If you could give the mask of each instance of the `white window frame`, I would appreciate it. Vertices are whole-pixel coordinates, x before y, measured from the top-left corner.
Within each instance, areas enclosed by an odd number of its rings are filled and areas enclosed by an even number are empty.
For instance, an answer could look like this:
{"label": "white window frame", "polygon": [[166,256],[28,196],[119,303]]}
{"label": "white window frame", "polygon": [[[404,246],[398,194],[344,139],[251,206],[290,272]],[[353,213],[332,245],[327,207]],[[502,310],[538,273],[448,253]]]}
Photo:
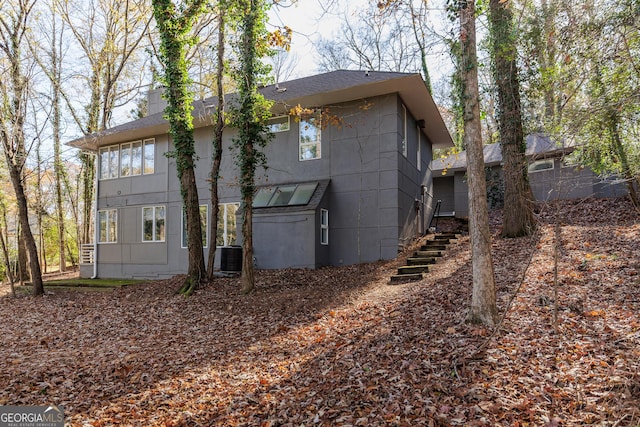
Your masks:
{"label": "white window frame", "polygon": [[[117,209],[106,209],[98,211],[98,244],[110,244],[117,243],[118,239],[117,240],[118,232]],[[106,224],[105,236],[106,240],[103,240],[103,236],[102,231],[103,231],[101,218],[103,214],[106,215],[105,226]],[[110,224],[114,223],[113,230],[113,236],[110,232],[111,229]]]}
{"label": "white window frame", "polygon": [[329,211],[326,209],[320,209],[320,245],[329,245]]}
{"label": "white window frame", "polygon": [[[290,130],[290,115],[282,115],[280,116],[275,116],[270,118],[268,122],[268,127],[270,132],[273,133],[286,132]],[[281,120],[285,118],[287,120]]]}
{"label": "white window frame", "polygon": [[[166,229],[167,223],[166,206],[162,205],[157,205],[153,206],[148,206],[142,207],[142,242],[147,243],[152,243],[165,242],[166,238]],[[145,239],[145,211],[149,209],[153,209],[152,222],[152,236],[151,240]],[[157,234],[157,230],[158,226],[157,224],[158,218],[157,211],[162,210],[163,214],[164,225],[162,238],[158,238]]]}
{"label": "white window frame", "polygon": [[[316,125],[316,121],[320,124],[320,119],[311,118],[306,120],[300,120],[299,125],[299,147],[298,149],[299,161],[305,161],[321,159],[321,144],[322,136],[321,125]],[[307,126],[311,126],[316,129],[316,139],[312,141],[303,141],[303,131]],[[312,147],[316,145],[316,153],[315,157],[310,157],[308,158],[303,155],[304,149],[308,147]]]}
{"label": "white window frame", "polygon": [[[204,218],[204,229],[202,230],[203,238],[203,248],[208,248],[209,238],[209,219],[208,204],[200,205],[199,206],[201,218]],[[187,248],[187,241],[186,218],[186,212],[183,206],[181,218],[181,248]],[[204,215],[202,211],[204,207]]]}
{"label": "white window frame", "polygon": [[[528,165],[528,173],[536,173],[540,172],[553,170],[555,167],[554,163],[555,163],[553,159],[543,159],[535,161],[534,161]],[[536,166],[541,164],[550,164],[551,166],[550,168],[538,169],[534,169],[535,167]]]}
{"label": "white window frame", "polygon": [[217,242],[217,229],[216,232],[216,247],[230,246],[233,242],[230,242],[228,229],[229,229],[227,208],[233,205],[236,209],[236,214],[240,207],[240,203],[234,202],[230,203],[219,203],[219,213],[222,217],[222,222],[220,222],[220,218],[218,218],[218,227],[221,223],[223,227],[223,244],[218,246]]}
{"label": "white window frame", "polygon": [[407,110],[406,106],[402,103],[402,121],[403,119],[402,128],[402,136],[401,147],[402,153],[404,157],[407,157],[408,153],[407,129]]}
{"label": "white window frame", "polygon": [[417,170],[420,171],[422,170],[421,147],[421,128],[418,126],[416,126],[417,136],[417,148],[416,152],[417,160]]}
{"label": "white window frame", "polygon": [[[99,161],[99,180],[116,179],[122,177],[127,177],[145,174],[151,174],[155,173],[155,138],[149,138],[149,139],[133,141],[99,148],[98,153]],[[133,154],[134,146],[138,146],[140,150],[140,165],[134,165],[133,160]],[[127,165],[123,161],[123,155],[127,150],[129,154]],[[123,167],[129,167],[128,173],[123,173]],[[106,154],[106,162],[102,159]],[[134,172],[135,167],[139,169]]]}
{"label": "white window frame", "polygon": [[[144,140],[142,144],[142,173],[146,175],[155,173],[155,138],[150,138]],[[148,155],[149,149],[151,146],[150,155]]]}
{"label": "white window frame", "polygon": [[[115,179],[119,177],[119,160],[120,154],[119,149],[119,145],[111,145],[109,146],[101,147],[99,150],[100,179],[102,180]],[[107,154],[106,169],[105,168],[105,162],[103,162],[103,155]]]}

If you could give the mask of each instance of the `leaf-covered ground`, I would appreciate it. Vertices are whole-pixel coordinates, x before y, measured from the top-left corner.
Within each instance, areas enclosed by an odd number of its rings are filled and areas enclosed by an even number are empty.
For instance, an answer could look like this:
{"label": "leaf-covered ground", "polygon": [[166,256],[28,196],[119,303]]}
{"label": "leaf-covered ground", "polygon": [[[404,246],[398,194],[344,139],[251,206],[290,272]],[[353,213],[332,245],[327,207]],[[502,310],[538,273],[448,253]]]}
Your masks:
{"label": "leaf-covered ground", "polygon": [[[469,426],[639,426],[640,417],[640,220],[628,201],[608,199],[577,201],[539,207],[540,232],[531,238],[499,239],[499,213],[493,215],[495,268],[499,307],[504,318],[497,331],[464,323],[471,292],[469,237],[458,239],[423,281],[391,286],[387,282],[407,253],[393,261],[312,271],[259,271],[255,294],[240,296],[238,279],[220,279],[188,298],[175,295],[179,279],[137,285],[107,293],[58,292],[42,297],[0,298],[0,404],[64,404],[70,426],[134,425],[139,426],[356,426],[464,425]],[[561,219],[557,286],[554,286],[554,219]]]}

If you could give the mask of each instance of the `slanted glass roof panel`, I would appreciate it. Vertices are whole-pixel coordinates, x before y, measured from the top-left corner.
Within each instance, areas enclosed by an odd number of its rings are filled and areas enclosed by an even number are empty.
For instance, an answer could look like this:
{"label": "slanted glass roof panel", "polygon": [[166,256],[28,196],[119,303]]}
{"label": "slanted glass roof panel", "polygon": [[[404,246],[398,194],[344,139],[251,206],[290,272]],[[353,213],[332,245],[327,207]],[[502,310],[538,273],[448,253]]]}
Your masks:
{"label": "slanted glass roof panel", "polygon": [[304,205],[308,204],[310,200],[313,195],[318,183],[307,183],[303,184],[299,184],[296,189],[288,203],[290,205]]}
{"label": "slanted glass roof panel", "polygon": [[274,195],[268,204],[268,206],[284,206],[288,205],[291,198],[296,188],[296,185],[288,185],[286,186],[281,186],[277,187]]}
{"label": "slanted glass roof panel", "polygon": [[308,205],[315,191],[318,186],[318,182],[309,183],[279,185],[259,188],[254,197],[253,207],[271,207],[294,206]]}
{"label": "slanted glass roof panel", "polygon": [[263,187],[258,190],[254,197],[253,203],[253,207],[263,207],[267,206],[275,191],[276,191],[277,187]]}

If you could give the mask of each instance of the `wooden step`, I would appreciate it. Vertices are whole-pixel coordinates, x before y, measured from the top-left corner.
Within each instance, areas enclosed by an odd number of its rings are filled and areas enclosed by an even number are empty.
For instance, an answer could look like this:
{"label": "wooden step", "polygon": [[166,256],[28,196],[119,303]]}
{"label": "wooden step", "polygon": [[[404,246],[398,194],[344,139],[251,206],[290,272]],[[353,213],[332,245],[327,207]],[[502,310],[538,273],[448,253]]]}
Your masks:
{"label": "wooden step", "polygon": [[442,251],[438,250],[419,250],[414,253],[414,257],[423,257],[425,258],[438,257],[442,256]]}
{"label": "wooden step", "polygon": [[442,251],[446,250],[446,245],[432,244],[426,244],[421,246],[420,251]]}
{"label": "wooden step", "polygon": [[414,281],[418,281],[423,279],[423,277],[422,273],[414,273],[412,274],[403,274],[391,276],[390,280],[390,284],[399,284]]}
{"label": "wooden step", "polygon": [[410,274],[428,272],[429,270],[429,266],[425,264],[421,265],[411,265],[403,266],[398,268],[398,275]]}
{"label": "wooden step", "polygon": [[410,257],[408,258],[407,259],[407,265],[419,265],[434,264],[437,258],[433,257]]}

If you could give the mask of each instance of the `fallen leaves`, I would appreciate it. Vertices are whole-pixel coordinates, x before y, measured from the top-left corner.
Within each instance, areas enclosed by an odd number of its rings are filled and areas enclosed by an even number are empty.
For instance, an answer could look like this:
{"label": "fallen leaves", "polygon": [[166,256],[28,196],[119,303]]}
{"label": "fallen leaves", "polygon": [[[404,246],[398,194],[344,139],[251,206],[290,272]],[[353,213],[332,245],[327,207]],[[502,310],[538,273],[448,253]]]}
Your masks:
{"label": "fallen leaves", "polygon": [[[487,425],[520,426],[637,425],[640,420],[640,285],[636,275],[640,260],[640,227],[635,213],[626,201],[572,201],[541,207],[539,238],[499,239],[500,213],[492,213],[494,257],[499,306],[503,310],[518,290],[498,332],[464,323],[471,292],[470,254],[467,236],[452,245],[422,282],[390,287],[386,283],[408,252],[393,261],[317,270],[258,271],[256,293],[241,297],[238,279],[220,279],[187,298],[173,294],[181,278],[144,284],[105,294],[59,293],[41,298],[0,298],[0,404],[64,404],[70,426],[144,425],[149,426],[215,425],[220,426],[396,426]],[[553,292],[553,209],[560,209],[562,223],[557,301]],[[553,313],[557,307],[558,321],[554,328]],[[533,250],[533,260],[524,274]]]}

